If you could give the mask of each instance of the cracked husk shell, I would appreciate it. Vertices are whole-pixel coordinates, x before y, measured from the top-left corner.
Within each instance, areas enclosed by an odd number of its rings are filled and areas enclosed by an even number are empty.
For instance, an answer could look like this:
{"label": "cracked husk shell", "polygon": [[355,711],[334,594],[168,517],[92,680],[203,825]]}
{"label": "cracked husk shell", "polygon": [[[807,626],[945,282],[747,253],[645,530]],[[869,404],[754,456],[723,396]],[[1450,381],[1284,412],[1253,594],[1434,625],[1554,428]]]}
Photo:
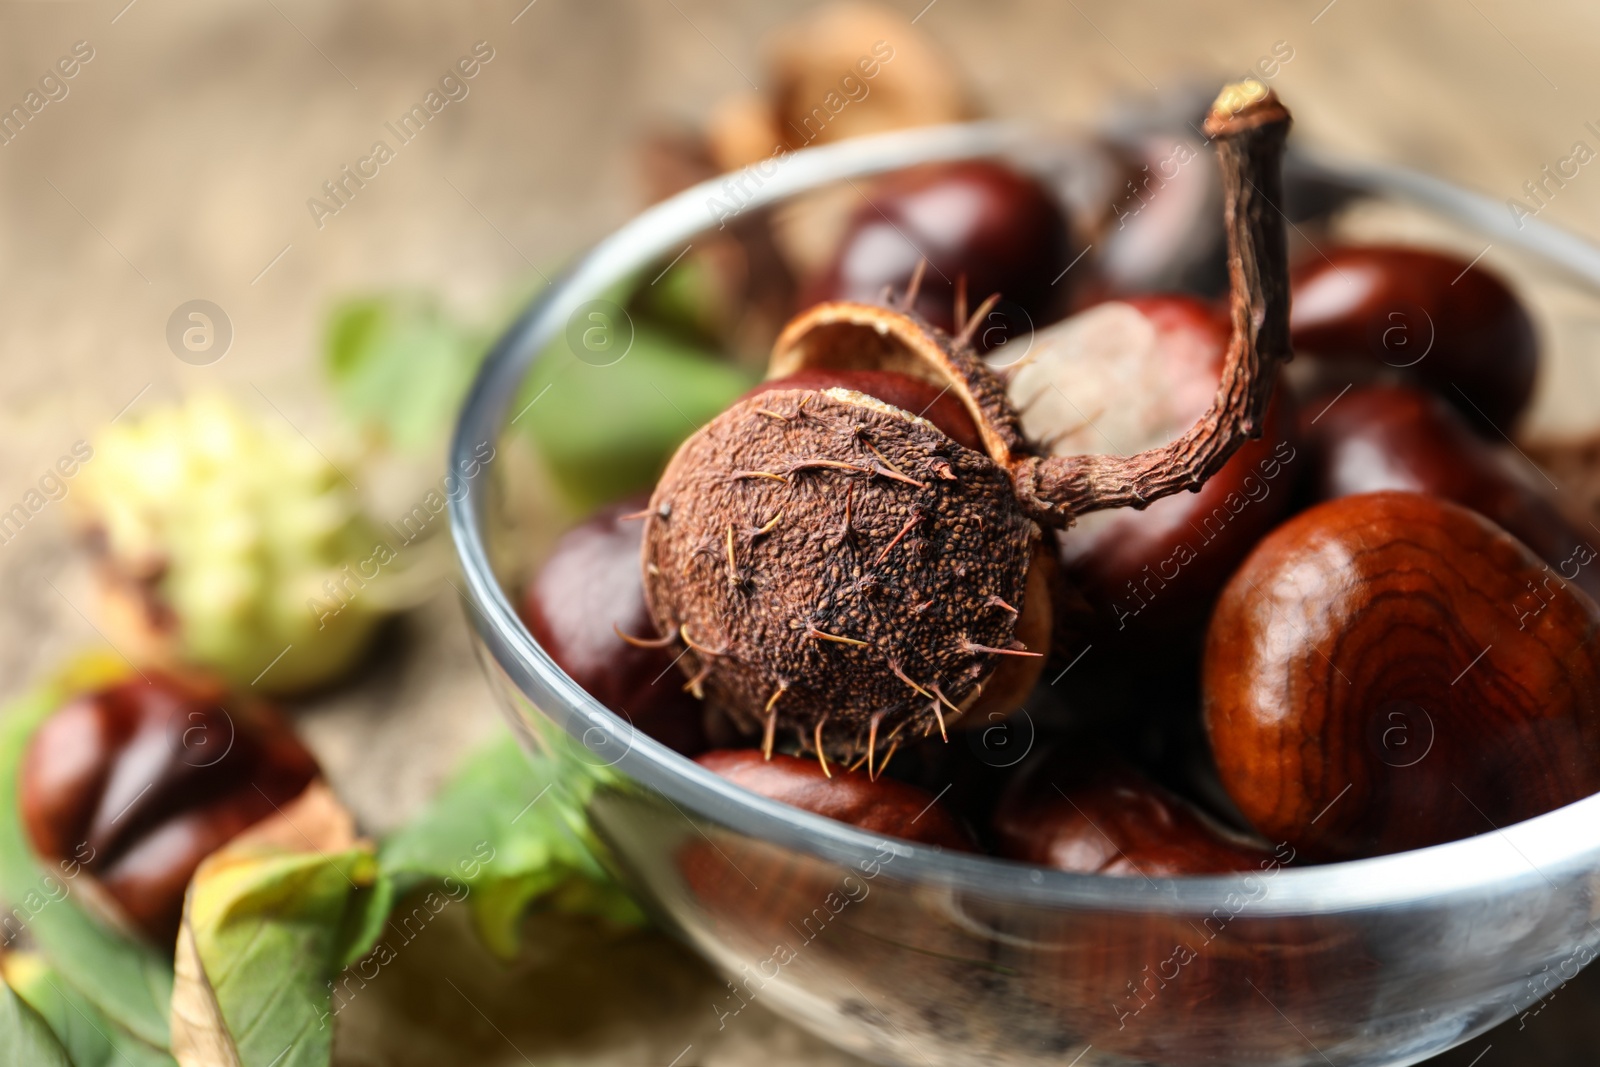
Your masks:
{"label": "cracked husk shell", "polygon": [[926,421],[857,392],[773,391],[739,402],[686,442],[665,472],[650,502],[643,553],[647,599],[660,633],[679,633],[688,647],[682,661],[709,701],[749,730],[766,727],[770,718],[829,751],[851,753],[927,735],[971,704],[1013,643],[1039,530],[1017,505],[1007,473],[989,457],[956,444]]}

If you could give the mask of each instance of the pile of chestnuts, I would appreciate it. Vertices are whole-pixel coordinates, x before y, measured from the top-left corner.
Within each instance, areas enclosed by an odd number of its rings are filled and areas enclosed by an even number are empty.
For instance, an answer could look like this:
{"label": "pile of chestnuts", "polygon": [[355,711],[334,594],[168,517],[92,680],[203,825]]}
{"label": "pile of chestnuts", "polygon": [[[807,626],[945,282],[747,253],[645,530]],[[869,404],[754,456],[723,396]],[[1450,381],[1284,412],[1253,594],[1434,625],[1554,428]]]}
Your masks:
{"label": "pile of chestnuts", "polygon": [[[1320,241],[1290,265],[1280,168],[1290,116],[1271,91],[1246,81],[1223,90],[1204,120],[1221,172],[1228,294],[1131,293],[1096,276],[1095,241],[1042,180],[993,159],[915,167],[870,184],[831,261],[799,283],[800,306],[773,343],[766,380],[683,443],[648,498],[620,502],[568,532],[523,590],[520,603],[530,631],[564,671],[634,727],[750,791],[881,834],[1073,871],[1145,877],[1216,873],[1378,855],[1483,833],[1600,791],[1600,573],[1593,526],[1508,442],[1532,395],[1539,359],[1534,323],[1515,293],[1486,266],[1439,250]],[[1000,758],[982,737],[1025,716],[1036,745]]]}

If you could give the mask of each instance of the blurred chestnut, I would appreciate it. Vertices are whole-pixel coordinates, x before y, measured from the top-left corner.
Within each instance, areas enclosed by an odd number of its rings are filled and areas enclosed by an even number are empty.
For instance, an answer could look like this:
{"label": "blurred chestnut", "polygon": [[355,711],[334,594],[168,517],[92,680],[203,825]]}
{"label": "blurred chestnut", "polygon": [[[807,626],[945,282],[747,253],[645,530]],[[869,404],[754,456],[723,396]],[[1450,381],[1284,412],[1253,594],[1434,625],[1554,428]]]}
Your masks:
{"label": "blurred chestnut", "polygon": [[940,807],[965,826],[977,832],[986,852],[989,839],[985,836],[995,804],[1039,734],[1035,722],[1019,712],[1009,717],[992,715],[953,724],[949,739],[934,736],[900,746],[894,758],[884,765],[880,779],[885,777],[919,788],[931,796],[939,796]]}
{"label": "blurred chestnut", "polygon": [[922,259],[929,261],[914,307],[924,318],[948,332],[954,332],[957,285],[962,278],[969,309],[997,292],[1003,301],[977,329],[973,340],[981,351],[1012,342],[1034,328],[1048,323],[1065,310],[1070,279],[1061,276],[1074,255],[1067,218],[1052,194],[1036,180],[999,162],[979,160],[925,165],[895,172],[867,187],[831,263],[802,290],[802,307],[830,299],[877,302],[886,287],[903,292]]}
{"label": "blurred chestnut", "polygon": [[1532,320],[1520,300],[1496,274],[1449,253],[1390,245],[1354,245],[1324,249],[1324,254],[1307,257],[1292,273],[1291,339],[1296,353],[1378,369],[1390,368],[1427,386],[1460,408],[1474,425],[1491,433],[1508,432],[1531,398],[1538,366],[1538,346]]}
{"label": "blurred chestnut", "polygon": [[960,121],[974,116],[972,94],[959,65],[922,26],[910,24],[901,12],[876,3],[836,2],[808,7],[803,13],[779,23],[763,39],[759,48],[762,68],[756,76],[762,88],[734,94],[718,102],[707,128],[719,169],[730,170],[764,161],[780,152],[911,127]]}
{"label": "blurred chestnut", "polygon": [[950,390],[940,388],[925,380],[897,372],[873,369],[831,369],[807,368],[782,377],[762,382],[745,394],[751,396],[775,390],[844,388],[867,395],[926,419],[959,444],[976,451],[985,451],[972,415]]}
{"label": "blurred chestnut", "polygon": [[1560,487],[1564,501],[1570,501],[1575,515],[1583,522],[1600,524],[1600,432],[1582,435],[1565,435],[1526,442],[1520,446],[1540,469]]}
{"label": "blurred chestnut", "polygon": [[976,850],[971,835],[938,803],[934,795],[912,785],[886,778],[872,779],[867,774],[835,766],[825,772],[818,760],[775,754],[766,759],[759,750],[715,750],[696,757],[700,765],[754,793],[872,832],[964,851]]}
{"label": "blurred chestnut", "polygon": [[1226,254],[1220,174],[1208,151],[1191,138],[1169,135],[1151,135],[1132,138],[1115,145],[1122,167],[1122,185],[1112,193],[1108,216],[1094,256],[1096,294],[1103,296],[1179,291],[1221,295],[1227,289]]}
{"label": "blurred chestnut", "polygon": [[[643,523],[624,517],[647,505],[642,498],[610,505],[564,534],[522,595],[521,615],[533,636],[560,667],[597,700],[626,719],[632,727],[689,756],[707,747],[704,715],[701,703],[682,689],[682,675],[672,669],[677,650],[650,646],[657,635],[644,602],[640,562]],[[618,633],[646,640],[644,644],[630,643]]]}
{"label": "blurred chestnut", "polygon": [[1520,541],[1474,511],[1421,494],[1386,492],[1341,498],[1299,514],[1263,540],[1227,586],[1210,621],[1204,664],[1204,715],[1222,782],[1252,825],[1269,839],[1285,841],[1311,858],[1334,861],[1416,848],[1492,830],[1573,802],[1600,789],[1600,607],[1574,585],[1560,582]]}
{"label": "blurred chestnut", "polygon": [[[1087,604],[1067,605],[1061,616],[1102,644],[1185,630],[1199,631],[1219,589],[1260,537],[1286,513],[1297,469],[1297,438],[1286,394],[1281,389],[1268,412],[1261,438],[1247,442],[1198,492],[1171,495],[1142,510],[1111,510],[1085,515],[1060,537],[1063,578],[1073,593]],[[1101,304],[1039,334],[1011,379],[1009,395],[1022,413],[1024,432],[1050,454],[1065,455],[1113,450],[1126,455],[1170,441],[1201,417],[1215,398],[1225,359],[1230,328],[1219,310],[1187,296],[1148,296]]]}
{"label": "blurred chestnut", "polygon": [[[670,808],[661,816],[660,833],[677,842],[672,863],[682,883],[684,901],[696,909],[697,919],[742,957],[757,960],[794,951],[829,973],[855,973],[863,967],[878,976],[923,968],[939,954],[908,954],[902,946],[921,936],[926,947],[928,935],[954,959],[970,936],[955,926],[912,934],[906,927],[923,919],[899,905],[897,895],[878,892],[877,879],[898,862],[901,850],[889,837],[960,851],[975,851],[972,839],[934,794],[881,776],[878,781],[832,764],[830,779],[815,760],[776,754],[768,761],[757,750],[721,750],[704,753],[696,761],[731,782],[765,797],[861,828],[877,837],[870,855],[847,863],[712,825],[694,834]],[[741,1005],[732,997],[717,1014],[736,1013]]]}
{"label": "blurred chestnut", "polygon": [[1215,823],[1192,804],[1155,783],[1133,767],[1112,757],[1090,760],[1080,752],[1058,749],[1030,762],[1011,782],[996,808],[993,821],[1000,854],[1013,859],[1062,870],[1111,875],[1155,877],[1266,870],[1280,860],[1270,850]]}
{"label": "blurred chestnut", "polygon": [[245,829],[271,815],[298,796],[319,772],[314,759],[275,712],[262,705],[229,698],[220,687],[199,679],[152,673],[149,682],[135,678],[76,697],[45,721],[31,739],[23,760],[19,784],[21,817],[36,851],[45,858],[78,863],[109,892],[135,926],[162,945],[174,942],[188,882],[201,861]]}
{"label": "blurred chestnut", "polygon": [[1382,490],[1421,492],[1447,499],[1479,512],[1521,540],[1566,579],[1600,600],[1600,566],[1595,566],[1597,537],[1586,536],[1562,511],[1542,475],[1532,473],[1527,462],[1508,447],[1495,446],[1476,435],[1455,409],[1433,394],[1402,385],[1357,387],[1322,409],[1302,430],[1312,453],[1313,488],[1319,500]]}

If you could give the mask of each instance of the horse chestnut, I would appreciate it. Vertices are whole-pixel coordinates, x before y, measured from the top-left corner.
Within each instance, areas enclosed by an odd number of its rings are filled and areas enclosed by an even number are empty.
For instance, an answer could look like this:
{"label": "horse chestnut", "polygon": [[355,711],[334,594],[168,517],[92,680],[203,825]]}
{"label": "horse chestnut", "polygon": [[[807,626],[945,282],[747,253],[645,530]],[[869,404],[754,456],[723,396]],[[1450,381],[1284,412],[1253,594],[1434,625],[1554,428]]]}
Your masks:
{"label": "horse chestnut", "polygon": [[1493,445],[1474,433],[1463,417],[1441,399],[1419,389],[1398,385],[1358,387],[1327,406],[1303,430],[1312,451],[1314,492],[1322,499],[1386,490],[1421,492],[1447,499],[1479,512],[1518,538],[1559,572],[1559,578],[1572,582],[1600,601],[1600,574],[1593,540],[1569,520],[1539,476],[1531,476],[1526,461],[1508,448]]}
{"label": "horse chestnut", "polygon": [[715,773],[755,793],[872,832],[963,851],[976,851],[972,837],[938,802],[934,795],[912,785],[886,778],[873,779],[867,774],[838,767],[827,770],[818,761],[779,754],[767,758],[757,750],[716,750],[699,755],[696,761]]}
{"label": "horse chestnut", "polygon": [[228,699],[221,687],[199,679],[152,672],[149,682],[134,678],[77,697],[47,719],[31,738],[21,767],[19,800],[22,819],[36,851],[48,860],[77,860],[105,889],[137,928],[159,944],[171,944],[176,936],[188,883],[202,859],[297,797],[318,774],[316,762],[277,713],[263,705]]}
{"label": "horse chestnut", "polygon": [[1531,398],[1538,365],[1538,343],[1531,318],[1512,290],[1490,270],[1443,252],[1388,245],[1340,246],[1305,261],[1293,272],[1291,326],[1294,351],[1352,364],[1392,368],[1434,390],[1459,407],[1476,426],[1491,432],[1508,430]]}
{"label": "horse chestnut", "polygon": [[961,326],[955,311],[958,293],[971,294],[976,302],[996,293],[1023,312],[1019,322],[1006,322],[992,335],[981,329],[973,337],[981,351],[1053,320],[1065,306],[1065,280],[1060,277],[1073,258],[1068,219],[1050,191],[1036,180],[998,162],[978,160],[924,165],[889,174],[867,189],[832,263],[802,291],[802,306],[830,300],[875,301],[887,290],[904,290],[924,258],[929,270],[913,308],[927,320],[952,334]]}
{"label": "horse chestnut", "polygon": [[393,554],[362,510],[359,495],[334,464],[278,415],[257,415],[218,394],[201,395],[106,427],[69,499],[95,561],[110,640],[142,661],[203,667],[238,685],[272,693],[298,693],[328,684],[347,673],[369,647],[386,610],[375,594],[356,595],[372,562],[388,563]]}
{"label": "horse chestnut", "polygon": [[[1139,511],[1121,508],[1084,516],[1060,538],[1063,573],[1071,590],[1089,604],[1091,618],[1067,612],[1068,625],[1103,642],[1131,630],[1145,636],[1200,628],[1224,582],[1258,540],[1280,520],[1290,502],[1297,440],[1285,393],[1280,388],[1268,409],[1260,438],[1246,442],[1197,492],[1170,495]],[[1229,338],[1228,320],[1209,304],[1187,296],[1146,296],[1099,305],[1040,333],[1011,378],[1008,395],[1021,413],[1024,432],[1052,455],[1073,455],[1103,450],[1108,441],[1119,451],[1134,452],[1172,440],[1205,412],[1223,375]]]}
{"label": "horse chestnut", "polygon": [[1474,511],[1421,494],[1386,492],[1340,498],[1299,515],[1265,538],[1224,590],[1208,630],[1204,667],[1204,715],[1222,782],[1255,829],[1318,860],[1341,860],[1422,847],[1502,827],[1590,795],[1600,786],[1600,605],[1574,586],[1553,581],[1543,562],[1512,536]]}
{"label": "horse chestnut", "polygon": [[605,706],[628,719],[633,727],[680,752],[692,755],[707,747],[702,703],[683,690],[681,678],[673,668],[676,653],[653,641],[628,640],[629,636],[651,633],[651,623],[645,603],[639,566],[643,523],[626,517],[643,505],[636,499],[607,507],[563,535],[534,579],[524,589],[520,612],[532,635],[566,673]]}
{"label": "horse chestnut", "polygon": [[992,821],[1002,856],[1060,870],[1113,875],[1156,877],[1262,870],[1273,857],[1269,850],[1220,827],[1187,801],[1157,784],[1131,766],[1116,760],[1096,760],[1092,767],[1082,754],[1057,750],[1031,762],[1013,779],[998,804]]}
{"label": "horse chestnut", "polygon": [[[805,746],[871,762],[875,748],[944,731],[945,713],[1015,708],[1037,678],[1050,629],[1050,593],[1035,564],[1044,541],[1041,526],[1060,527],[1095,509],[1146,506],[1160,497],[1200,487],[1261,425],[1288,342],[1286,251],[1281,216],[1260,207],[1277,189],[1289,114],[1265,86],[1249,81],[1223,90],[1207,119],[1229,193],[1231,331],[1226,366],[1207,412],[1176,440],[1134,455],[1037,456],[993,371],[978,359],[971,340],[982,316],[971,316],[952,337],[910,310],[920,297],[915,274],[897,309],[839,301],[817,305],[790,322],[774,346],[768,375],[777,380],[803,370],[890,371],[922,379],[957,399],[975,423],[983,450],[968,449],[916,414],[854,390],[781,388],[739,401],[683,443],[656,486],[645,520],[643,567],[646,599],[662,641],[681,640],[690,684],[745,731],[763,730],[767,751],[780,724]],[[1025,665],[1005,675],[1001,663]]]}

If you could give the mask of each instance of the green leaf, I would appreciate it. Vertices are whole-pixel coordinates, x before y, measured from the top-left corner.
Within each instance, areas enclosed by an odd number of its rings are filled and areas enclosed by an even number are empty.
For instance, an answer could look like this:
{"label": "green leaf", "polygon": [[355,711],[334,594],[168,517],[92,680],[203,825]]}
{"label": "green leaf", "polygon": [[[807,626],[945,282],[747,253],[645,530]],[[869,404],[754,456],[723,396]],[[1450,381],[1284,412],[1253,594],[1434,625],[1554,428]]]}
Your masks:
{"label": "green leaf", "polygon": [[486,350],[486,336],[452,318],[430,297],[413,294],[393,294],[352,300],[335,309],[329,320],[325,346],[325,367],[346,419],[370,434],[405,451],[418,452],[437,444],[447,429]]}
{"label": "green leaf", "polygon": [[4,958],[5,979],[17,993],[49,1026],[74,1067],[177,1067],[170,1055],[139,1040],[120,1028],[89,1001],[76,992],[35,953],[12,953]]}
{"label": "green leaf", "polygon": [[0,1067],[74,1067],[45,1021],[4,983],[0,981]]}
{"label": "green leaf", "polygon": [[559,487],[582,510],[651,486],[678,444],[754,384],[750,373],[653,327],[640,324],[624,357],[605,367],[578,359],[562,337],[540,358],[513,407],[518,427],[524,429],[548,464]]}
{"label": "green leaf", "polygon": [[642,924],[643,914],[599,866],[569,822],[552,789],[553,765],[530,757],[508,736],[473,754],[424,812],[385,841],[379,851],[380,868],[394,883],[398,897],[425,883],[442,884],[446,896],[468,901],[478,933],[488,947],[504,959],[516,954],[521,917],[538,900],[570,912],[598,915],[620,924]]}
{"label": "green leaf", "polygon": [[367,955],[377,943],[386,926],[391,912],[396,903],[395,889],[392,880],[380,873],[373,884],[353,894],[336,937],[333,955],[333,972],[342,971]]}
{"label": "green leaf", "polygon": [[[169,1039],[167,1017],[173,979],[170,959],[149,944],[115,930],[83,908],[75,878],[83,875],[73,864],[47,864],[34,854],[15,802],[0,803],[0,899],[7,907],[6,924],[14,934],[25,928],[64,981],[116,1023],[149,1044],[165,1048]],[[88,662],[25,695],[0,713],[0,798],[16,798],[22,758],[34,730],[73,693],[126,673],[126,667],[107,668],[98,662]]]}
{"label": "green leaf", "polygon": [[[610,366],[577,358],[566,336],[557,339],[530,376],[516,404],[517,422],[545,459],[558,485],[576,507],[585,509],[649,486],[679,443],[754,383],[751,374],[649,322],[635,322],[623,315],[633,339],[624,356]],[[393,294],[351,300],[330,315],[323,363],[346,419],[371,436],[413,453],[436,445],[448,427],[499,325],[484,330],[461,322],[424,294]],[[627,287],[621,285],[608,294],[614,301],[627,301]]]}
{"label": "green leaf", "polygon": [[724,331],[720,320],[726,318],[728,300],[718,275],[703,257],[689,256],[669,267],[650,284],[634,291],[629,309],[663,330],[686,338],[710,341]]}
{"label": "green leaf", "polygon": [[330,982],[338,966],[342,930],[362,888],[373,885],[377,872],[374,854],[362,845],[332,854],[295,851],[253,842],[228,846],[205,861],[191,885],[178,945],[177,980],[173,1003],[174,1048],[185,1061],[236,1063],[246,1067],[327,1067],[331,1051]]}

